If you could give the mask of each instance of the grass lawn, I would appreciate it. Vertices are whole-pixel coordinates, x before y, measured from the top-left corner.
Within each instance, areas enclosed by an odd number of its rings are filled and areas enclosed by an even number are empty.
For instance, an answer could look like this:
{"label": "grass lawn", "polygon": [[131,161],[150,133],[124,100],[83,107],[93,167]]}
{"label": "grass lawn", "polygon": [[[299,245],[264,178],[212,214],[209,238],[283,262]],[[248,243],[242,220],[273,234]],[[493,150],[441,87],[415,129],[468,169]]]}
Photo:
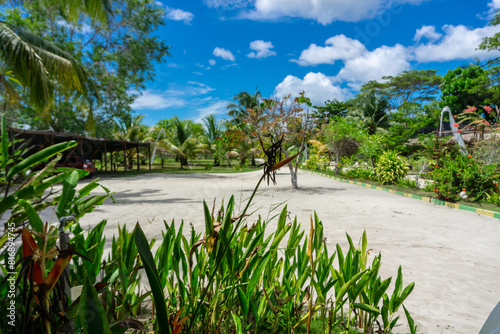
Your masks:
{"label": "grass lawn", "polygon": [[244,168],[239,168],[239,160],[232,160],[230,167],[226,163],[220,166],[213,166],[213,160],[214,159],[203,159],[192,161],[190,161],[190,165],[181,167],[179,162],[172,159],[164,160],[163,169],[159,161],[152,165],[150,171],[148,165],[140,165],[140,171],[137,171],[137,166],[135,163],[132,169],[127,169],[126,176],[124,173],[124,166],[119,166],[116,171],[111,172],[108,165],[108,172],[101,171],[101,167],[98,160],[95,167],[99,170],[97,174],[98,177],[105,176],[112,176],[116,177],[131,176],[150,173],[176,173],[180,174],[201,173],[235,173],[255,171],[263,167],[251,166],[247,166]]}

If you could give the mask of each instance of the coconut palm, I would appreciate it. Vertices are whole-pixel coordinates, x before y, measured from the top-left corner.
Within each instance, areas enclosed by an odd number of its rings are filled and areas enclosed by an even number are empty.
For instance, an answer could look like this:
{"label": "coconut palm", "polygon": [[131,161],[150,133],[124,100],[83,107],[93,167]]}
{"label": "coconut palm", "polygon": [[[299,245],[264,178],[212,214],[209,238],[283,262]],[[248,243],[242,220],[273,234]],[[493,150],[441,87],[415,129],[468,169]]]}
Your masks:
{"label": "coconut palm", "polygon": [[[115,121],[117,130],[113,135],[115,139],[128,141],[131,142],[141,142],[146,141],[148,129],[147,125],[141,124],[143,119],[146,115],[139,115],[133,118],[129,115],[126,117]],[[125,162],[126,160],[128,163],[128,168],[131,169],[132,168],[134,159],[138,157],[135,154],[133,149],[131,149],[126,152]]]}
{"label": "coconut palm", "polygon": [[260,91],[256,90],[254,94],[252,95],[245,91],[239,93],[232,99],[237,102],[232,102],[227,105],[228,113],[229,116],[233,117],[233,123],[237,124],[241,123],[244,118],[249,115],[249,110],[255,110],[260,108],[260,103],[261,95]]}
{"label": "coconut palm", "polygon": [[360,100],[361,101],[358,107],[349,112],[345,119],[361,123],[363,127],[367,129],[368,133],[372,135],[381,130],[389,126],[388,116],[389,104],[388,100],[378,96],[372,92],[362,96]]}
{"label": "coconut palm", "polygon": [[[84,96],[95,91],[85,68],[80,64],[68,53],[40,37],[33,34],[21,27],[12,25],[4,22],[0,22],[0,58],[7,66],[12,76],[26,89],[31,103],[40,107],[47,108],[51,99],[54,88],[58,86]],[[66,11],[64,15],[70,20],[76,20],[81,13],[88,14],[93,20],[106,21],[111,12],[111,0],[52,0],[51,3]]]}
{"label": "coconut palm", "polygon": [[[215,147],[215,143],[217,139],[222,135],[222,130],[224,122],[223,120],[219,120],[218,123],[214,114],[209,114],[202,119],[204,124],[205,136],[205,140],[211,152],[214,153],[216,148]],[[220,164],[216,155],[213,155],[214,159],[214,165],[217,166]]]}
{"label": "coconut palm", "polygon": [[208,145],[201,143],[199,139],[203,134],[203,128],[199,125],[189,120],[181,121],[176,117],[172,119],[173,127],[173,135],[168,138],[164,138],[157,143],[165,149],[175,154],[181,165],[181,169],[188,164],[188,160],[196,158],[197,154],[202,154],[208,152]]}

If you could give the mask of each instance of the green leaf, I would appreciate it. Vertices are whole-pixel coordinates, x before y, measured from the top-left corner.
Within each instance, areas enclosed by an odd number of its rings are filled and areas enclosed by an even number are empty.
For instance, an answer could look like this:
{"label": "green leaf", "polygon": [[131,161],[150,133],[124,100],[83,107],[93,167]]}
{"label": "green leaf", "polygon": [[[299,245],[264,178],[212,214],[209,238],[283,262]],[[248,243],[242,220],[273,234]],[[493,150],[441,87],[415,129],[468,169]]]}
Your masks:
{"label": "green leaf", "polygon": [[6,197],[2,199],[2,200],[0,203],[0,214],[13,207],[17,204],[17,201],[15,195],[10,195]]}
{"label": "green leaf", "polygon": [[158,274],[158,272],[147,240],[143,232],[138,223],[137,223],[134,231],[134,235],[136,246],[143,263],[153,295],[157,316],[156,318],[159,326],[159,330],[161,334],[170,333],[170,329],[168,320],[169,318],[168,312],[166,307],[165,298]]}
{"label": "green leaf", "polygon": [[23,207],[29,220],[31,225],[36,232],[42,233],[43,229],[43,223],[40,217],[33,207],[26,201],[24,200],[19,200],[19,204]]}
{"label": "green leaf", "polygon": [[233,319],[235,324],[237,334],[243,334],[243,330],[240,318],[236,315],[233,313],[231,313]]}
{"label": "green leaf", "polygon": [[212,234],[213,228],[213,224],[210,212],[208,207],[205,201],[203,201],[204,212],[205,222],[205,232],[207,236],[210,236]]}
{"label": "green leaf", "polygon": [[5,171],[8,161],[8,156],[9,158],[8,151],[9,143],[8,134],[6,126],[6,121],[5,116],[6,118],[5,112],[3,115],[2,113],[1,124],[1,144],[2,160],[1,158],[2,166],[2,170]]}
{"label": "green leaf", "polygon": [[237,288],[238,295],[242,309],[242,313],[244,317],[246,317],[248,313],[249,307],[249,303],[244,292],[242,291],[240,287]]}
{"label": "green leaf", "polygon": [[367,273],[367,270],[360,272],[352,277],[351,279],[340,288],[338,292],[336,290],[336,299],[335,303],[338,304],[341,302],[344,296],[348,291],[351,285],[353,284],[359,279]]}
{"label": "green leaf", "polygon": [[12,178],[12,177],[25,169],[38,164],[59,153],[64,151],[77,145],[77,141],[70,141],[53,145],[49,147],[45,148],[38,152],[28,157],[17,164],[10,169],[6,176],[6,180]]}
{"label": "green leaf", "polygon": [[414,321],[414,320],[411,316],[409,312],[403,304],[403,308],[407,319],[411,334],[415,334],[417,329],[417,326],[415,326]]}
{"label": "green leaf", "polygon": [[85,333],[96,333],[111,334],[110,327],[106,317],[106,313],[99,299],[95,289],[88,279],[87,279],[84,284],[80,298],[80,304],[81,304],[78,316]]}
{"label": "green leaf", "polygon": [[68,207],[74,198],[75,192],[75,188],[78,182],[79,178],[79,173],[75,170],[65,178],[62,183],[63,187],[62,193],[59,200],[59,203],[56,209],[56,213],[59,219],[68,211]]}
{"label": "green leaf", "polygon": [[375,316],[379,315],[381,312],[378,308],[362,303],[353,303],[353,306],[356,308],[366,311]]}

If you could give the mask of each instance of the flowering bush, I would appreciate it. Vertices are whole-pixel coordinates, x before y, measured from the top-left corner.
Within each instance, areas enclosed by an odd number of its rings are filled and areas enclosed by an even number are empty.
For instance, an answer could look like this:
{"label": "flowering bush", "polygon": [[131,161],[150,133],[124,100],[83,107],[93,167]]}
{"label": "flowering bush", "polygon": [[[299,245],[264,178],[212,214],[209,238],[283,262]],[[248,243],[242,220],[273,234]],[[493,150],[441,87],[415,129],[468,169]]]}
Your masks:
{"label": "flowering bush", "polygon": [[448,158],[443,161],[443,167],[438,167],[430,173],[434,181],[434,191],[440,199],[452,202],[460,201],[460,193],[465,192],[469,201],[476,201],[484,199],[491,193],[498,189],[498,176],[496,173],[495,165],[481,165],[476,163],[470,156],[459,155],[452,158]]}
{"label": "flowering bush", "polygon": [[375,173],[379,181],[385,184],[391,184],[396,182],[396,181],[405,177],[408,170],[408,165],[407,161],[403,156],[399,156],[397,152],[392,150],[388,150],[383,152],[383,154],[379,158],[377,164],[375,168]]}

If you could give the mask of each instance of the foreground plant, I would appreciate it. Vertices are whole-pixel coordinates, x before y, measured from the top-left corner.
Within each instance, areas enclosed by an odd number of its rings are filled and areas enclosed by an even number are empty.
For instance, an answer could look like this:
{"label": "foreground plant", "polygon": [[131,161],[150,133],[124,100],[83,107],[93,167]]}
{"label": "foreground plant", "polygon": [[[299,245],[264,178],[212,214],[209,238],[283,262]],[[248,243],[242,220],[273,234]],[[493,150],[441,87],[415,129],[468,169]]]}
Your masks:
{"label": "foreground plant", "polygon": [[[204,202],[205,234],[203,238],[192,229],[189,237],[185,237],[183,231],[184,223],[177,228],[174,223],[165,225],[166,230],[162,236],[162,242],[154,257],[149,244],[140,226],[136,225],[134,233],[137,248],[149,280],[155,306],[155,329],[161,333],[225,332],[248,333],[276,332],[291,333],[304,329],[309,332],[314,319],[318,319],[322,325],[322,331],[330,333],[361,328],[367,333],[379,332],[390,333],[399,319],[393,316],[413,289],[413,283],[402,289],[402,275],[400,270],[394,292],[389,296],[387,292],[391,279],[382,280],[377,274],[382,260],[380,254],[374,258],[372,265],[368,265],[367,241],[364,233],[362,248],[357,249],[348,235],[349,250],[345,255],[337,244],[338,269],[334,268],[335,255],[330,255],[326,246],[322,223],[317,216],[311,217],[309,234],[305,239],[305,233],[296,219],[288,222],[287,207],[283,209],[277,221],[276,231],[265,233],[268,223],[260,218],[252,225],[243,225],[247,210],[261,182],[268,176],[268,181],[275,182],[274,171],[288,161],[279,162],[278,145],[271,149],[264,150],[269,158],[265,170],[247,204],[239,216],[234,216],[234,197],[216,212],[215,205],[211,211]],[[287,237],[286,246],[280,246]]]}

